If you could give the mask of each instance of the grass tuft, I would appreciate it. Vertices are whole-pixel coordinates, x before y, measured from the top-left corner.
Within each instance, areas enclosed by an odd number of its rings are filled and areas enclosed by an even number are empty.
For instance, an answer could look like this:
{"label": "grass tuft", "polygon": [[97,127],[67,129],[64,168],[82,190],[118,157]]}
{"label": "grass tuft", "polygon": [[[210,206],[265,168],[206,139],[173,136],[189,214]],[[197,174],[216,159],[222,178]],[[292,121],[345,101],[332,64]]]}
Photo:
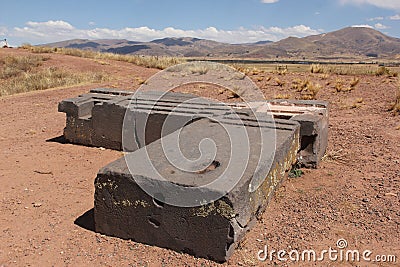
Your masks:
{"label": "grass tuft", "polygon": [[318,99],[316,97],[321,88],[321,85],[317,84],[309,83],[307,87],[301,92],[301,99],[306,100],[314,100]]}
{"label": "grass tuft", "polygon": [[355,109],[359,108],[363,105],[364,101],[364,99],[362,98],[357,98],[350,107],[351,109]]}
{"label": "grass tuft", "polygon": [[277,96],[276,94],[274,98],[277,99],[290,99],[291,97],[291,95],[287,94],[278,94]]}
{"label": "grass tuft", "polygon": [[360,80],[359,78],[355,77],[351,80],[350,85],[350,86],[352,89],[356,89],[354,88],[359,84]]}
{"label": "grass tuft", "polygon": [[292,86],[291,88],[295,90],[301,94],[301,99],[306,100],[315,100],[317,95],[321,88],[322,88],[320,84],[314,84],[307,79],[308,80],[306,80],[297,79],[292,82]]}
{"label": "grass tuft", "polygon": [[387,68],[383,66],[381,66],[376,70],[375,75],[377,76],[388,75],[390,74],[390,70]]}
{"label": "grass tuft", "polygon": [[285,81],[280,80],[279,78],[275,78],[275,83],[276,81],[277,86],[282,87],[286,84]]}
{"label": "grass tuft", "polygon": [[310,68],[310,72],[314,74],[325,73],[326,73],[326,69],[319,64],[312,64]]}

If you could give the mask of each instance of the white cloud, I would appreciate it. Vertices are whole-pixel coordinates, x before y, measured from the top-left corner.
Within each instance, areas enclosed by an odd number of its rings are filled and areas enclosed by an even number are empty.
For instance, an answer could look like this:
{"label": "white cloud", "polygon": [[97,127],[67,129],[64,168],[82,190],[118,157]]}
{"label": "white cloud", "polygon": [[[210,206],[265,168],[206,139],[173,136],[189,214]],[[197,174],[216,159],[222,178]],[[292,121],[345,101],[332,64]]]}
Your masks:
{"label": "white cloud", "polygon": [[375,21],[384,20],[384,17],[379,16],[381,17],[368,18],[367,21]]}
{"label": "white cloud", "polygon": [[400,20],[400,14],[395,14],[397,15],[391,16],[388,18],[391,20]]}
{"label": "white cloud", "polygon": [[369,28],[373,29],[374,27],[370,25],[366,24],[361,24],[363,25],[353,25],[350,27],[359,28]]}
{"label": "white cloud", "polygon": [[361,28],[368,28],[380,30],[388,29],[391,27],[382,24],[380,23],[376,23],[374,26],[366,24],[357,25],[353,25],[350,27]]}
{"label": "white cloud", "polygon": [[377,29],[381,30],[391,28],[387,26],[380,23],[378,23],[374,25],[374,28]]}
{"label": "white cloud", "polygon": [[44,29],[46,28],[50,29],[67,30],[72,30],[74,27],[70,24],[67,22],[59,20],[57,21],[49,20],[51,21],[43,22],[34,22],[30,21],[25,24],[28,26],[34,28],[40,28]]}
{"label": "white cloud", "polygon": [[400,10],[400,1],[398,0],[338,0],[343,4],[352,4],[361,5],[365,4],[374,5],[374,6],[387,9]]}
{"label": "white cloud", "polygon": [[127,39],[137,41],[149,41],[160,38],[171,37],[194,37],[230,43],[240,43],[255,42],[263,40],[267,40],[276,41],[291,36],[302,37],[321,33],[321,30],[316,30],[304,25],[299,25],[287,28],[273,27],[260,27],[252,29],[242,28],[231,30],[226,30],[209,27],[205,29],[185,30],[169,27],[159,30],[146,27],[115,29],[103,28],[81,29],[76,28],[69,23],[64,21],[30,22],[26,23],[25,27],[16,27],[10,32],[10,36],[21,39],[21,42],[29,42],[35,44],[46,43],[78,38],[87,39]]}
{"label": "white cloud", "polygon": [[261,0],[261,3],[269,4],[278,2],[280,0]]}
{"label": "white cloud", "polygon": [[31,21],[27,22],[25,27],[21,28],[17,27],[11,32],[11,36],[23,37],[24,35],[29,33],[33,38],[40,38],[47,39],[48,35],[52,35],[56,38],[61,38],[66,35],[75,30],[73,26],[67,22],[63,21],[53,21],[51,20],[46,22],[33,22]]}

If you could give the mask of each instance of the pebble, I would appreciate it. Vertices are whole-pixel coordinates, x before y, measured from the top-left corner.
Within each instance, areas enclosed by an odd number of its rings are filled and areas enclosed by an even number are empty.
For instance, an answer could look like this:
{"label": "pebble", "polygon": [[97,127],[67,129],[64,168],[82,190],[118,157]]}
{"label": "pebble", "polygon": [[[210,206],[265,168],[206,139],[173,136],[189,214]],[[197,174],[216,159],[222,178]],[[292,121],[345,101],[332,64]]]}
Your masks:
{"label": "pebble", "polygon": [[361,200],[365,203],[367,203],[371,201],[367,198],[365,198]]}

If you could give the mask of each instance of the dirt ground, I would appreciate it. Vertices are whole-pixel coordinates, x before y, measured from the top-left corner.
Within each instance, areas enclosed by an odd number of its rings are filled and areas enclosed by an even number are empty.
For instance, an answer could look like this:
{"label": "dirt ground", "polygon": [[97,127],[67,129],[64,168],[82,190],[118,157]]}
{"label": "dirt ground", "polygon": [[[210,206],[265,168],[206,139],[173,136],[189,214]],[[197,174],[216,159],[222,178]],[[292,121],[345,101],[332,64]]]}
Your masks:
{"label": "dirt ground", "polygon": [[[396,264],[370,262],[351,263],[327,261],[323,263],[272,261],[259,262],[257,253],[267,245],[270,250],[300,250],[312,249],[319,251],[335,247],[339,238],[348,241],[348,249],[371,250],[373,259],[377,255],[397,255],[397,267],[400,260],[400,117],[387,111],[396,94],[397,79],[384,76],[357,76],[361,82],[350,92],[336,92],[333,86],[341,78],[346,85],[355,77],[305,73],[280,75],[268,73],[249,76],[262,88],[266,98],[272,98],[280,94],[289,94],[293,97],[299,97],[299,93],[290,88],[295,79],[308,79],[323,86],[316,98],[330,101],[330,127],[328,152],[320,168],[315,170],[305,170],[302,177],[285,180],[265,212],[225,266],[396,266]],[[121,152],[60,143],[56,138],[62,135],[66,115],[56,111],[59,101],[87,92],[91,88],[108,87],[134,90],[138,87],[141,79],[146,79],[159,70],[141,68],[128,63],[88,59],[52,54],[44,66],[56,66],[78,71],[100,71],[108,74],[112,79],[104,84],[90,84],[69,88],[61,88],[0,98],[0,260],[0,266],[220,266],[216,263],[167,250],[105,236],[96,233],[88,227],[84,228],[78,218],[93,208],[94,178],[101,167],[121,156]],[[180,90],[213,97],[225,101],[231,95],[197,85]],[[9,54],[24,54],[28,52],[12,49],[0,49],[0,58]],[[276,78],[286,82],[282,87],[276,85]]]}

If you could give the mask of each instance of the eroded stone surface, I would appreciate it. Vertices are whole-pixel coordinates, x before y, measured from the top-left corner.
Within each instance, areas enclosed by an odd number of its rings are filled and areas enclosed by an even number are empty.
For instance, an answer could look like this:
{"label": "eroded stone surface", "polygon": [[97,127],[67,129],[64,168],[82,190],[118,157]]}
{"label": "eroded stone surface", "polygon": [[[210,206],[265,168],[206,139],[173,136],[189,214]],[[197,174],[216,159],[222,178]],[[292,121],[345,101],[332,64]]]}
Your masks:
{"label": "eroded stone surface", "polygon": [[[264,210],[273,192],[283,179],[286,173],[296,161],[296,155],[299,148],[299,136],[300,126],[295,122],[285,126],[286,130],[277,130],[276,153],[270,170],[260,170],[260,174],[267,178],[254,192],[250,192],[249,187],[257,167],[259,151],[258,128],[249,126],[245,128],[249,135],[251,153],[249,158],[247,167],[232,190],[225,192],[224,184],[215,187],[208,184],[219,177],[230,163],[231,159],[230,141],[221,125],[206,119],[202,119],[184,127],[180,134],[181,146],[186,156],[194,159],[199,156],[196,141],[206,138],[216,139],[218,150],[215,160],[219,163],[215,169],[198,173],[189,173],[174,167],[162,153],[162,141],[158,140],[126,156],[126,160],[134,161],[133,168],[129,169],[123,157],[100,170],[95,182],[95,227],[97,232],[179,251],[221,262],[227,260],[238,243],[255,222],[256,216]],[[224,196],[208,204],[195,207],[178,207],[166,204],[168,196],[163,196],[163,192],[169,192],[169,185],[151,172],[143,162],[147,155],[162,177],[167,177],[170,182],[195,189],[188,197],[196,198],[206,195],[212,195],[221,190]],[[144,182],[161,191],[155,199],[141,188]],[[230,164],[240,165],[239,161]]]}
{"label": "eroded stone surface", "polygon": [[[200,118],[211,117],[224,117],[229,118],[230,109],[234,109],[241,118],[254,117],[250,108],[258,111],[255,113],[267,113],[277,119],[281,119],[298,121],[301,126],[300,140],[301,146],[299,153],[299,163],[306,167],[318,167],[319,163],[327,148],[328,130],[328,103],[323,101],[285,100],[270,100],[263,102],[224,104],[201,98],[188,94],[177,93],[147,92],[137,93],[133,99],[134,92],[122,91],[110,89],[93,89],[89,94],[85,94],[76,98],[66,99],[59,104],[59,111],[67,113],[67,120],[64,135],[67,140],[72,143],[121,150],[134,151],[162,137],[161,129],[167,116],[172,120],[175,119],[177,123],[167,124],[172,128],[165,130],[164,135],[169,134],[181,128],[184,124]],[[135,134],[136,143],[127,142],[124,148],[122,142],[124,118],[125,114],[135,120],[137,130],[128,134]]]}

